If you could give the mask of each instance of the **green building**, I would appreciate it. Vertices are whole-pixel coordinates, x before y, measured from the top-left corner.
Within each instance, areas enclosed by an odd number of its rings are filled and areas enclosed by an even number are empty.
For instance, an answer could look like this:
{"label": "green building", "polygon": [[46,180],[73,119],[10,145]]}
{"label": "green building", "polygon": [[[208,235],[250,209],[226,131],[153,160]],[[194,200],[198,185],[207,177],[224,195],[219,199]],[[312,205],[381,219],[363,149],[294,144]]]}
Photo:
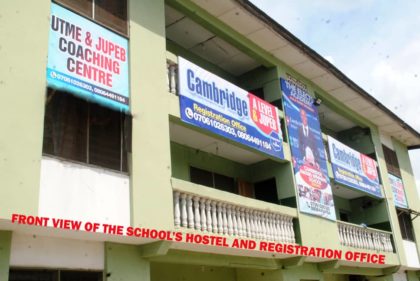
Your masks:
{"label": "green building", "polygon": [[247,0],[120,0],[3,1],[0,11],[0,90],[2,98],[0,152],[0,280],[23,281],[98,281],[157,281],[226,280],[230,281],[343,280],[419,280],[420,203],[407,150],[419,148],[420,134],[358,86],[335,67]]}

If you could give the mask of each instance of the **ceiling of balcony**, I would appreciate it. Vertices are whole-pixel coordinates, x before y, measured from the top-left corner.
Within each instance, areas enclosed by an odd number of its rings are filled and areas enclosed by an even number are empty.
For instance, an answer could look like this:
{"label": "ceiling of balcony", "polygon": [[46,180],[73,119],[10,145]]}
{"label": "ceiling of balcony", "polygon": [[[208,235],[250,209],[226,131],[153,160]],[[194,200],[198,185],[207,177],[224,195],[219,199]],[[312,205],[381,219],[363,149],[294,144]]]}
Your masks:
{"label": "ceiling of balcony", "polygon": [[332,184],[332,190],[333,194],[339,197],[346,199],[353,199],[365,196],[367,195],[364,193],[348,187],[343,186],[336,184]]}
{"label": "ceiling of balcony", "polygon": [[322,126],[322,127],[327,128],[335,132],[339,132],[343,130],[349,129],[357,126],[357,124],[342,116],[333,111],[326,106],[322,104],[318,107],[319,119]]}
{"label": "ceiling of balcony", "polygon": [[218,37],[181,13],[166,5],[165,9],[166,21],[166,33],[167,39],[188,50],[209,62],[234,75],[238,76],[251,70],[261,65],[254,59],[239,50],[219,37]]}

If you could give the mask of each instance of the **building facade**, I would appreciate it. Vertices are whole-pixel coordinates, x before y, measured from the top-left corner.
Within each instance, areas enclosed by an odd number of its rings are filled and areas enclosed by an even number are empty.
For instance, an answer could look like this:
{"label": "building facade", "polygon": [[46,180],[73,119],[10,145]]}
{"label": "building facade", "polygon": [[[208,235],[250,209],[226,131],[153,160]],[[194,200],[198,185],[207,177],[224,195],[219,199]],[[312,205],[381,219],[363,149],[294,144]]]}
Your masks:
{"label": "building facade", "polygon": [[152,280],[326,280],[419,280],[420,272],[418,237],[420,233],[420,206],[408,150],[420,147],[420,134],[349,79],[335,67],[246,0],[213,1],[201,0],[147,0],[113,1],[85,0],[27,1],[17,0],[4,2],[0,14],[0,89],[3,102],[0,144],[0,280]]}

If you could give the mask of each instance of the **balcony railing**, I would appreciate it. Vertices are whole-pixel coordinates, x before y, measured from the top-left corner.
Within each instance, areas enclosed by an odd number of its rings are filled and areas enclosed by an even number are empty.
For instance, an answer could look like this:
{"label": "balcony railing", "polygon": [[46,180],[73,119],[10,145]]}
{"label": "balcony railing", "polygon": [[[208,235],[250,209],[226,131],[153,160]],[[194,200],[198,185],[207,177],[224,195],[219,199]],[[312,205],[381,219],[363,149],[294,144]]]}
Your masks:
{"label": "balcony railing", "polygon": [[352,247],[364,249],[380,251],[387,252],[394,252],[393,246],[391,240],[391,232],[388,232],[380,230],[365,227],[349,223],[337,221],[338,224],[340,241],[342,245]]}
{"label": "balcony railing", "polygon": [[177,77],[178,67],[177,63],[171,60],[167,59],[167,79],[168,91],[173,94],[177,94]]}
{"label": "balcony railing", "polygon": [[216,199],[176,190],[174,190],[174,223],[176,228],[185,228],[205,232],[223,235],[227,235],[289,243],[295,243],[295,235],[293,227],[293,217],[286,215],[243,205],[238,205]]}

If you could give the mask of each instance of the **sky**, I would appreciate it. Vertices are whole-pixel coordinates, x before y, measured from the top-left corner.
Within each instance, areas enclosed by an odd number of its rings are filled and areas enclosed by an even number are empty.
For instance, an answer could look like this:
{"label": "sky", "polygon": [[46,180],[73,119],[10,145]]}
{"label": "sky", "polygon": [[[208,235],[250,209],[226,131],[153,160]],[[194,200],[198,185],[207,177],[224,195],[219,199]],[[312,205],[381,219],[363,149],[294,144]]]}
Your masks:
{"label": "sky", "polygon": [[[350,78],[420,133],[420,0],[404,0],[398,1],[382,0],[257,0],[251,0],[254,4],[291,32],[310,47],[332,63]],[[417,184],[417,190],[420,191],[420,148],[409,152]]]}

